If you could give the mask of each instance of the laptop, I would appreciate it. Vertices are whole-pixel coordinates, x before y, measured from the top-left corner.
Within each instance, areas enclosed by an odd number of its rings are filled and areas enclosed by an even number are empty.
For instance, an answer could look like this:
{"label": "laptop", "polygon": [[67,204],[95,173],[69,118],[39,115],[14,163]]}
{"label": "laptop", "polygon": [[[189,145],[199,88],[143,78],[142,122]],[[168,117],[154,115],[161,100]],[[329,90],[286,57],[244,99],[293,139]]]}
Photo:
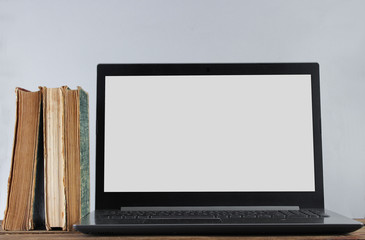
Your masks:
{"label": "laptop", "polygon": [[96,209],[73,226],[77,231],[94,234],[108,233],[117,234],[283,234],[346,233],[362,228],[361,223],[324,209],[320,103],[319,63],[261,63],[257,64],[100,64],[97,68],[96,175]]}

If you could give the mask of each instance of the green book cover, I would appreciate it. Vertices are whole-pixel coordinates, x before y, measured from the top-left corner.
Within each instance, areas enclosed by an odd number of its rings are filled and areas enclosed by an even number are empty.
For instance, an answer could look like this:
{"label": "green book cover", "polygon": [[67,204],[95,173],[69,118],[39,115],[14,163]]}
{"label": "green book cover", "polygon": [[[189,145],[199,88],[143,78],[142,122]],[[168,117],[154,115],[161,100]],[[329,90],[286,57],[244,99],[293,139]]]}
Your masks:
{"label": "green book cover", "polygon": [[80,87],[78,87],[80,100],[80,160],[81,182],[81,217],[82,217],[88,214],[90,210],[90,190],[89,155],[89,103],[88,94]]}

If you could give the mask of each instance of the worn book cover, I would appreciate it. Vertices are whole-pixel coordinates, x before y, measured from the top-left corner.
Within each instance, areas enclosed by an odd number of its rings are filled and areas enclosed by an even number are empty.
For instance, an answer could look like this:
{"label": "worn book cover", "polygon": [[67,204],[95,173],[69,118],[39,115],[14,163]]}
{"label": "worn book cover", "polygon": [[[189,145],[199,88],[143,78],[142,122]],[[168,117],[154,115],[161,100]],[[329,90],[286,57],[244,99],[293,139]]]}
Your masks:
{"label": "worn book cover", "polygon": [[89,201],[90,197],[89,180],[89,131],[88,94],[80,87],[76,90],[71,90],[64,86],[65,100],[65,136],[66,158],[66,188],[67,210],[66,214],[67,224],[67,229],[72,231],[72,225],[78,222],[81,217],[89,213]]}
{"label": "worn book cover", "polygon": [[66,211],[65,174],[65,145],[64,140],[65,136],[64,105],[64,92],[63,88],[51,88],[41,87],[43,98],[43,110],[44,152],[44,181],[45,203],[45,222],[47,230],[58,229],[66,230]]}
{"label": "worn book cover", "polygon": [[6,209],[2,226],[4,230],[30,230],[36,227],[41,227],[44,221],[42,197],[43,199],[42,186],[42,170],[43,155],[41,139],[42,135],[41,110],[41,91],[33,92],[20,88],[16,88],[16,121],[15,125],[13,149],[11,164],[11,168],[8,181],[8,192]]}

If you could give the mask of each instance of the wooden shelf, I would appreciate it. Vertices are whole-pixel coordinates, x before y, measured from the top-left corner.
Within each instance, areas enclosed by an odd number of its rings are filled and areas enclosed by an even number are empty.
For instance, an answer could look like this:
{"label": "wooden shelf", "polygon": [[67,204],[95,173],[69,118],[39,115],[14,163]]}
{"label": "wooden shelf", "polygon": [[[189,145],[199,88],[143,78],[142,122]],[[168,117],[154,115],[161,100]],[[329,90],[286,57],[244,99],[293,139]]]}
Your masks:
{"label": "wooden shelf", "polygon": [[[97,239],[110,239],[133,240],[139,240],[137,239],[145,240],[160,239],[165,240],[169,239],[176,240],[222,240],[227,239],[231,240],[248,239],[261,240],[266,239],[274,240],[278,239],[307,240],[327,240],[325,239],[338,240],[342,239],[345,240],[349,240],[360,239],[365,240],[365,227],[357,231],[349,234],[343,235],[318,235],[308,236],[302,235],[294,236],[290,235],[270,236],[225,236],[100,236],[88,235],[77,232],[51,231],[5,231],[0,228],[0,239],[17,239],[38,240],[65,239],[69,239],[73,240],[78,239],[86,239],[90,240]],[[361,222],[365,224],[365,219],[355,219]]]}

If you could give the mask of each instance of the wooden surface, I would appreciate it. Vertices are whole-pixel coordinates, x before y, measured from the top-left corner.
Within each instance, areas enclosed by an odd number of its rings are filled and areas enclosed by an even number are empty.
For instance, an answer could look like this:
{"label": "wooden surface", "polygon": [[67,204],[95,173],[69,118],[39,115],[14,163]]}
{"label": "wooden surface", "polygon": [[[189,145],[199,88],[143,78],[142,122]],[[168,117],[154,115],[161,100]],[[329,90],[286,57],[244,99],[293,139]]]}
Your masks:
{"label": "wooden surface", "polygon": [[[270,240],[285,239],[301,240],[304,239],[309,240],[313,239],[318,240],[331,239],[335,240],[346,239],[344,240],[352,239],[361,239],[365,240],[365,226],[363,228],[355,232],[349,234],[343,235],[324,235],[306,236],[302,235],[298,236],[93,236],[84,234],[77,232],[48,231],[32,231],[14,232],[4,231],[1,227],[0,234],[0,239],[21,239],[33,240],[42,239],[46,240],[57,239],[86,239],[90,240],[97,239],[110,239],[133,240],[148,240],[155,239],[153,240],[161,239],[165,240],[169,239],[176,240],[221,240],[226,239],[230,240],[247,239],[261,240],[266,239]],[[365,224],[365,219],[361,219],[357,220]]]}

